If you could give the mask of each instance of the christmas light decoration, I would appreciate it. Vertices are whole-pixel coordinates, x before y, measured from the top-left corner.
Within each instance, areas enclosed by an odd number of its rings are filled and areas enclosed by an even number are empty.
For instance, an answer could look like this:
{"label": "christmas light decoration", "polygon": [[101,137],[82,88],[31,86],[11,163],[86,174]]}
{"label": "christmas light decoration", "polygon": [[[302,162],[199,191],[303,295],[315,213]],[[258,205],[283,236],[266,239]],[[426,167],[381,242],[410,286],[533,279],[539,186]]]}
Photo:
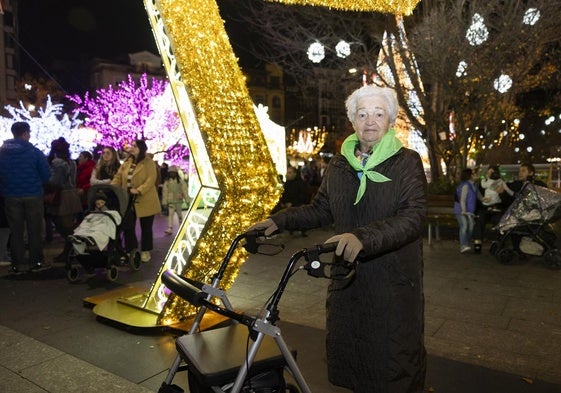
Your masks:
{"label": "christmas light decoration", "polygon": [[[256,221],[264,218],[276,203],[281,191],[277,175],[254,112],[245,83],[225,31],[215,0],[145,0],[145,5],[179,110],[201,187],[166,257],[161,269],[173,268],[188,277],[207,282],[216,271],[231,241]],[[149,292],[141,297],[143,301],[121,300],[135,302],[136,309],[154,313],[161,309],[157,323],[165,325],[185,319],[193,314],[193,308],[174,294],[165,301],[168,291],[162,286],[159,275]],[[419,0],[387,2],[374,0],[342,1],[305,1],[303,3],[356,11],[377,11],[409,14]],[[227,289],[231,285],[246,255],[242,249],[232,255],[230,266],[221,285]],[[192,207],[200,204],[205,208],[203,213]],[[203,204],[205,196],[215,205]],[[302,4],[302,2],[283,1],[287,4]]]}
{"label": "christmas light decoration", "polygon": [[289,5],[320,6],[347,11],[370,11],[400,15],[410,15],[420,0],[344,0],[269,0],[267,1],[277,2]]}
{"label": "christmas light decoration", "polygon": [[480,45],[488,39],[489,32],[484,22],[484,18],[479,14],[475,13],[472,18],[472,22],[466,33],[466,37],[471,46],[475,46]]}
{"label": "christmas light decoration", "polygon": [[6,106],[5,108],[13,118],[1,118],[0,136],[3,140],[13,138],[10,128],[13,123],[17,121],[24,121],[30,123],[31,133],[30,142],[47,155],[50,151],[51,142],[60,137],[64,137],[70,145],[70,150],[72,158],[77,158],[81,151],[91,151],[95,145],[94,140],[98,135],[96,130],[83,126],[81,121],[76,116],[70,117],[62,112],[63,108],[63,104],[53,104],[50,96],[47,96],[47,100],[44,108],[40,108],[32,111],[20,102],[20,107]]}
{"label": "christmas light decoration", "polygon": [[183,158],[188,156],[188,152],[185,135],[180,123],[173,97],[168,82],[153,78],[149,80],[147,75],[143,74],[137,83],[130,74],[126,80],[118,84],[116,89],[111,84],[108,88],[97,90],[92,98],[88,92],[82,97],[75,95],[67,97],[78,105],[75,112],[85,115],[84,125],[96,129],[99,133],[94,142],[104,146],[111,146],[118,150],[137,139],[144,139],[147,143],[148,151],[154,153],[164,153],[163,159],[171,164],[185,166]]}

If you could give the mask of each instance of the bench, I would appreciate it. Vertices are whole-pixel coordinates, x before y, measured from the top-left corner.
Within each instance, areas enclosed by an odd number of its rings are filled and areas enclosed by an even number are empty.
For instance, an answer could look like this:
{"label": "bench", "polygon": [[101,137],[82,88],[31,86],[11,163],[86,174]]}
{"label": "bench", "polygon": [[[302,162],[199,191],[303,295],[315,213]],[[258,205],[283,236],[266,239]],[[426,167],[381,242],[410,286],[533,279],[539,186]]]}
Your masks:
{"label": "bench", "polygon": [[427,218],[428,234],[427,232],[428,245],[432,245],[433,233],[433,229],[435,240],[440,241],[440,226],[442,225],[457,226],[457,220],[454,211],[454,195],[440,194],[428,194],[427,213]]}

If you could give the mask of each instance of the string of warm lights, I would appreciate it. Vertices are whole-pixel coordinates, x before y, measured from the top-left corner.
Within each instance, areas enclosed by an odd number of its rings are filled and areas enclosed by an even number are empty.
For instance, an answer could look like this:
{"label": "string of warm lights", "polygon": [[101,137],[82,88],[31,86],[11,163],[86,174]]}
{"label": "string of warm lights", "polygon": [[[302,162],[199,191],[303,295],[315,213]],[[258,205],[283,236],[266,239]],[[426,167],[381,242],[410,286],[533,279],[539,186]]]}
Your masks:
{"label": "string of warm lights", "polygon": [[[163,22],[167,38],[157,38],[158,43],[169,40],[184,86],[174,85],[177,89],[182,88],[186,91],[196,117],[198,127],[185,126],[189,143],[198,142],[194,149],[205,149],[208,154],[209,163],[194,161],[198,172],[209,170],[203,166],[210,164],[220,190],[220,195],[190,255],[184,270],[179,273],[196,280],[207,282],[216,271],[230,244],[237,235],[245,231],[251,224],[264,218],[274,206],[281,192],[276,172],[257,119],[245,84],[245,80],[233,52],[215,1],[207,0],[178,1],[164,0],[150,6],[156,7]],[[185,319],[191,315],[192,309],[181,298],[171,295],[159,315],[159,323],[166,324]],[[225,288],[230,287],[247,255],[245,251],[239,249],[233,256],[221,285]],[[187,235],[183,226],[172,248],[181,245],[180,237]],[[202,188],[216,186],[200,176]],[[172,249],[167,258],[173,258],[174,253]],[[185,107],[180,105],[179,111],[185,111]],[[154,293],[162,293],[158,286]],[[196,209],[191,209],[190,213],[196,213]],[[199,131],[199,137],[192,134]]]}
{"label": "string of warm lights", "polygon": [[341,10],[350,11],[368,11],[385,13],[389,14],[406,15],[410,15],[420,0],[267,0],[273,2],[277,2],[289,5],[320,6]]}

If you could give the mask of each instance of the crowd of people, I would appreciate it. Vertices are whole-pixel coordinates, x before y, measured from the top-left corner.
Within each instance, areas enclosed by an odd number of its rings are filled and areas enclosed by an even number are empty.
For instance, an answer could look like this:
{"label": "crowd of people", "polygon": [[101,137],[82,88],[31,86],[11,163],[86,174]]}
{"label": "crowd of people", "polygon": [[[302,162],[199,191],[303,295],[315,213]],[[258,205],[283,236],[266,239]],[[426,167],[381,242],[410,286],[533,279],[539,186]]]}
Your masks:
{"label": "crowd of people", "polygon": [[527,182],[540,186],[546,187],[545,183],[535,178],[535,167],[529,163],[524,163],[520,165],[517,179],[509,182],[504,180],[498,165],[490,165],[487,169],[485,175],[480,177],[478,169],[468,168],[462,171],[459,184],[456,189],[455,196],[454,210],[459,226],[460,254],[473,251],[480,254],[487,225],[488,224],[496,225],[504,213],[516,197],[516,193],[520,191]]}
{"label": "crowd of people", "polygon": [[[178,168],[172,167],[170,179],[178,186],[173,186],[162,174],[164,172],[147,151],[145,140],[137,140],[120,151],[108,146],[102,147],[96,152],[82,151],[75,161],[71,156],[69,143],[62,137],[53,140],[47,156],[29,142],[32,130],[27,122],[14,122],[11,128],[13,138],[4,141],[0,149],[0,266],[8,266],[15,275],[42,268],[46,263],[43,252],[45,243],[51,242],[57,233],[64,240],[61,252],[52,262],[65,262],[81,240],[88,240],[87,231],[84,227],[88,222],[101,220],[85,220],[89,212],[107,210],[105,204],[106,196],[87,197],[91,186],[120,188],[128,197],[121,224],[125,251],[139,250],[142,262],[150,262],[153,245],[153,224],[155,216],[161,212],[163,207],[172,206],[181,223],[182,218],[180,201],[189,204],[189,199],[185,181],[177,176]],[[137,238],[136,227],[138,221],[140,228],[140,242]],[[172,218],[166,233],[172,234]],[[165,200],[159,196],[163,187]],[[81,231],[79,235],[75,232],[79,227]]]}

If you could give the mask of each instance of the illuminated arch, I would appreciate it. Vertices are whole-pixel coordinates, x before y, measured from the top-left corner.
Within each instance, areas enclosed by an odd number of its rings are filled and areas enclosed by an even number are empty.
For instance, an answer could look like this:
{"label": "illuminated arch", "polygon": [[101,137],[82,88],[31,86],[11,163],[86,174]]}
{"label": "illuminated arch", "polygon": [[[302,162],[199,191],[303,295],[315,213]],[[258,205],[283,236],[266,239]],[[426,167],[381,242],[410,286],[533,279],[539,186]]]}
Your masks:
{"label": "illuminated arch", "polygon": [[[230,44],[215,0],[145,0],[145,6],[168,77],[173,90],[196,169],[200,189],[161,267],[161,271],[170,268],[196,280],[207,280],[216,270],[231,241],[253,223],[266,217],[281,194],[277,174],[260,128],[239,66]],[[136,311],[149,315],[145,319],[127,316],[131,312],[105,311],[113,307],[99,304],[94,311],[108,318],[135,325],[166,325],[188,317],[193,310],[180,299],[172,295],[166,300],[167,292],[161,283],[158,275],[149,292],[119,299],[119,304],[131,304]],[[282,3],[321,6],[345,10],[366,11],[378,11],[387,13],[410,14],[419,0],[382,1],[378,0],[278,0]],[[230,287],[246,255],[242,250],[233,255],[231,268],[226,275],[223,287]]]}

